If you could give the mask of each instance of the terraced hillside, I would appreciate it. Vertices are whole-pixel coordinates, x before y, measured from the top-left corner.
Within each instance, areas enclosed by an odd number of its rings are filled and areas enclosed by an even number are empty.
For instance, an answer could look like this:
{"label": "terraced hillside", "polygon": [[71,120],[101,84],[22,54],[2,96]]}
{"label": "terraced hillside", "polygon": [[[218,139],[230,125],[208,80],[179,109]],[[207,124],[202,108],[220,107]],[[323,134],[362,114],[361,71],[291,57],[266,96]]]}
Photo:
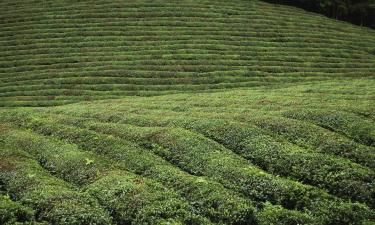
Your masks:
{"label": "terraced hillside", "polygon": [[[251,0],[118,1],[62,1],[2,0],[0,4],[0,132],[0,224],[72,224],[121,225],[166,224],[274,225],[278,224],[341,225],[375,225],[375,32],[293,8]],[[21,106],[51,106],[47,107],[25,107]]]}
{"label": "terraced hillside", "polygon": [[[35,219],[57,224],[221,224],[359,224],[374,221],[375,167],[375,116],[374,111],[375,79],[359,79],[347,81],[312,82],[272,89],[262,87],[213,93],[179,94],[150,97],[128,97],[118,100],[96,101],[49,108],[18,108],[2,110],[0,114],[1,128],[0,176],[5,196],[0,206],[12,220]],[[20,206],[9,205],[11,200]]]}
{"label": "terraced hillside", "polygon": [[150,96],[185,91],[207,91],[231,88],[269,85],[305,81],[320,81],[335,78],[365,77],[373,76],[375,69],[375,32],[293,8],[251,0],[237,0],[231,1],[215,0],[157,1],[137,0],[127,1],[121,0],[81,1],[77,2],[59,1],[3,0],[0,4],[1,11],[0,20],[0,105],[5,106],[38,106],[57,105],[87,100],[117,98],[130,95]]}

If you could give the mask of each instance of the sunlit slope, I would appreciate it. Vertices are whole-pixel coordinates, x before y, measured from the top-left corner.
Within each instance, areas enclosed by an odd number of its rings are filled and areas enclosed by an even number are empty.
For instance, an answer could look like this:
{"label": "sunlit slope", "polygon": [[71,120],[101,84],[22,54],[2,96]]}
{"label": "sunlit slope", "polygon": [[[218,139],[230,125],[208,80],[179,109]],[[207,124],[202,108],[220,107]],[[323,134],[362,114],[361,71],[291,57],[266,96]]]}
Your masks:
{"label": "sunlit slope", "polygon": [[5,221],[46,221],[53,224],[209,224],[252,224],[256,225],[289,224],[372,224],[375,220],[374,207],[375,181],[375,81],[371,79],[355,79],[347,81],[329,81],[280,86],[276,88],[260,87],[199,94],[184,93],[147,97],[128,96],[122,99],[84,102],[64,106],[35,108],[12,108],[0,110],[0,195]]}
{"label": "sunlit slope", "polygon": [[290,82],[373,76],[375,72],[375,31],[336,21],[291,7],[274,5],[258,1],[241,0],[225,1],[208,0],[156,1],[135,0],[131,1],[58,1],[2,0],[0,4],[0,106],[36,106],[57,105],[86,100],[116,98],[129,95],[155,95],[185,91],[207,91],[230,88],[269,85]]}

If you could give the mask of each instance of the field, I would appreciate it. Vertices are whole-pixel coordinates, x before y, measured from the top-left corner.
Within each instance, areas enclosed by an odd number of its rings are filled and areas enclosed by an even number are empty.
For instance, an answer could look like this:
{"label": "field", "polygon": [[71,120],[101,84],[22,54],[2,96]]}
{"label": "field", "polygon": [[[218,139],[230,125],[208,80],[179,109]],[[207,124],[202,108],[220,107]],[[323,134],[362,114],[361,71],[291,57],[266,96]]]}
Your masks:
{"label": "field", "polygon": [[174,1],[122,0],[74,1],[2,0],[0,4],[0,171],[0,224],[125,224],[179,224],[288,225],[307,224],[316,225],[375,224],[375,31],[331,19],[292,7],[271,4],[255,0],[190,0]]}

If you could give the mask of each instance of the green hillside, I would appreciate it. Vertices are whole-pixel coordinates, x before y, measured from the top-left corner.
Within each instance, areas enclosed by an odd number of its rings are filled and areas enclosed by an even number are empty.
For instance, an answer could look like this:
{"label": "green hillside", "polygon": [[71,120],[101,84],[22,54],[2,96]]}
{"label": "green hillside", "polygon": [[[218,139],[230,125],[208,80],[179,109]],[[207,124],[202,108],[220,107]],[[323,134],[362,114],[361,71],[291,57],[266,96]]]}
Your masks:
{"label": "green hillside", "polygon": [[375,225],[375,31],[330,19],[295,8],[251,0],[188,0],[76,1],[2,0],[0,4],[0,190],[0,224],[135,225],[157,224],[170,225],[184,224],[257,225]]}
{"label": "green hillside", "polygon": [[229,88],[259,86],[306,81],[320,81],[339,77],[341,79],[373,76],[375,69],[375,31],[358,27],[293,8],[251,0],[219,1],[208,0],[202,1],[148,1],[144,0],[122,1],[11,1],[5,0],[0,3],[2,11],[0,18],[0,105],[5,106],[36,106],[57,105],[86,100],[117,98],[130,95],[148,96],[187,91],[209,91]]}

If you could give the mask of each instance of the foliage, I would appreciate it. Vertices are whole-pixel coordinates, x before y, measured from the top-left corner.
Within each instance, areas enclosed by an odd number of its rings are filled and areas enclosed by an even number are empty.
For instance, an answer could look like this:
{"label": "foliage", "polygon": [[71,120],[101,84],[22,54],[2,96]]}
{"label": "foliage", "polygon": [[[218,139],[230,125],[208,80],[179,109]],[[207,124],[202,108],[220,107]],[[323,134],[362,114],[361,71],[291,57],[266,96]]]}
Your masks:
{"label": "foliage", "polygon": [[38,221],[47,221],[53,224],[88,224],[92,223],[99,224],[111,224],[111,219],[108,215],[91,196],[77,191],[68,184],[63,181],[52,176],[41,168],[39,164],[23,151],[18,151],[14,149],[1,149],[0,156],[1,162],[10,166],[0,171],[0,178],[5,184],[5,186],[11,197],[29,207],[38,209]]}
{"label": "foliage", "polygon": [[363,25],[375,28],[375,0],[299,0],[295,1],[287,0],[266,0],[266,1],[285,4],[298,6],[305,9],[320,12],[330,17],[351,22],[362,26]]}
{"label": "foliage", "polygon": [[0,195],[0,223],[3,224],[7,225],[19,223],[20,224],[24,222],[29,222],[34,221],[34,216],[35,212],[30,208],[24,206],[17,202],[12,201],[8,195]]}
{"label": "foliage", "polygon": [[[120,0],[80,1],[73,3],[62,1],[1,0],[0,8],[0,224],[46,225],[51,224],[99,224],[228,225],[295,225],[299,224],[320,225],[369,225],[375,222],[375,126],[375,78],[375,36],[373,30],[344,23],[288,6],[271,4],[264,1],[237,0],[125,1]],[[345,19],[368,11],[353,1],[315,1],[299,0],[306,6]]]}

